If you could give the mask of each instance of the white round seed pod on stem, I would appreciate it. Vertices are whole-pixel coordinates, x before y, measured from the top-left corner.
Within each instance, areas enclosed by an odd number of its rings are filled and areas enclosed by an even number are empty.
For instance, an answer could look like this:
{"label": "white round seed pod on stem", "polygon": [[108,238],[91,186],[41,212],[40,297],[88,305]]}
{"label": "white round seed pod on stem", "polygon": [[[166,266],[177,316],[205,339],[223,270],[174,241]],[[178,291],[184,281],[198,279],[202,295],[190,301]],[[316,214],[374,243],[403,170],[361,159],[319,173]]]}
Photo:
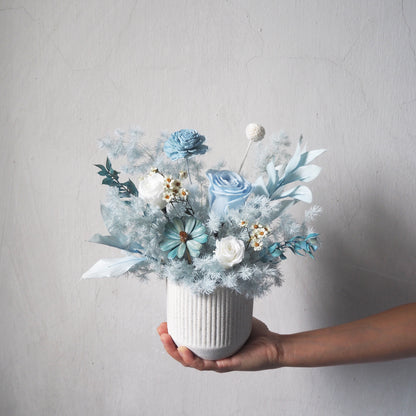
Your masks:
{"label": "white round seed pod on stem", "polygon": [[248,155],[252,143],[261,141],[265,136],[265,131],[264,127],[258,124],[254,123],[249,123],[251,124],[248,124],[245,131],[247,139],[249,140],[249,143],[244,156],[238,172],[240,175],[240,173]]}
{"label": "white round seed pod on stem", "polygon": [[257,142],[262,140],[263,139],[265,135],[265,131],[264,127],[258,124],[255,123],[251,123],[247,125],[246,130],[245,129],[247,139],[252,142]]}

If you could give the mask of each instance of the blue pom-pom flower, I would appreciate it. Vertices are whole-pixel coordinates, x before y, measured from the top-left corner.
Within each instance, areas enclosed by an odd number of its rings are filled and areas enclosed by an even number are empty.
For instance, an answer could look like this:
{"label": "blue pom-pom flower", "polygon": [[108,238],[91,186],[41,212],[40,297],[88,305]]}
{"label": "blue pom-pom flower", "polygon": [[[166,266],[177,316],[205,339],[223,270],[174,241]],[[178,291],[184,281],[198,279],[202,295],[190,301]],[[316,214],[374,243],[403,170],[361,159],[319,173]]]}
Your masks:
{"label": "blue pom-pom flower", "polygon": [[171,160],[175,160],[185,158],[189,158],[193,156],[201,154],[205,154],[208,148],[207,146],[203,144],[205,140],[205,137],[199,134],[196,130],[190,129],[182,129],[171,134],[171,135],[164,145],[164,150],[167,155]]}
{"label": "blue pom-pom flower", "polygon": [[[175,218],[165,226],[164,239],[160,244],[161,251],[169,251],[168,258],[173,260],[175,257],[182,258],[186,252],[192,257],[198,257],[203,244],[207,242],[208,236],[204,225],[193,217],[188,217],[181,219],[179,218]],[[190,259],[188,256],[188,262]]]}

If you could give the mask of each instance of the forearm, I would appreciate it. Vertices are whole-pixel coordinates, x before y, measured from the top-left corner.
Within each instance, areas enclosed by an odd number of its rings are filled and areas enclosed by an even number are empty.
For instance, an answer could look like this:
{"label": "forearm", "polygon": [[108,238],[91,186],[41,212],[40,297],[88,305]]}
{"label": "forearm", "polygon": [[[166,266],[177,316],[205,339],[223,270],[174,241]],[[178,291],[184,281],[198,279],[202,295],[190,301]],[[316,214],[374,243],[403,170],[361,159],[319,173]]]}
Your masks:
{"label": "forearm", "polygon": [[400,306],[381,313],[356,321],[328,328],[288,335],[276,335],[279,346],[280,366],[308,367],[355,363],[388,360],[416,356],[416,303]]}

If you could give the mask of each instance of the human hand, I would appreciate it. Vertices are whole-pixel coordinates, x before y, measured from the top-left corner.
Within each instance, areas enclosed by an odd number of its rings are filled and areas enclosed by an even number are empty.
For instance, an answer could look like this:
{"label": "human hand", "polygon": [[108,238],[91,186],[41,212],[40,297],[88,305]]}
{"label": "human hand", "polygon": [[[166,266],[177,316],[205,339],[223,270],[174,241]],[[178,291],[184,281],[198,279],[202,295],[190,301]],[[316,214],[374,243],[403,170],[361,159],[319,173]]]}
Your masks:
{"label": "human hand", "polygon": [[166,321],[157,328],[161,341],[169,355],[186,367],[191,367],[200,370],[212,370],[217,372],[242,371],[253,371],[269,369],[280,367],[279,360],[281,355],[280,340],[280,336],[270,331],[264,323],[253,317],[252,326],[252,331],[247,341],[239,351],[230,357],[223,359],[214,361],[201,359],[194,354],[187,348],[183,346],[177,347],[168,332]]}

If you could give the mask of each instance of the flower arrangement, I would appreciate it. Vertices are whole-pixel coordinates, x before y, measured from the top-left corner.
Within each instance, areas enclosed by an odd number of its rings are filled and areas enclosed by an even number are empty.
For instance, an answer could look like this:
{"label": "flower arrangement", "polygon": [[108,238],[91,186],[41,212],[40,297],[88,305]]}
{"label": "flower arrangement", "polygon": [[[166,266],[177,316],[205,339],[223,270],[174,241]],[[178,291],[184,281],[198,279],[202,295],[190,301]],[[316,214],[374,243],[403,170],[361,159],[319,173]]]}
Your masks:
{"label": "flower arrangement", "polygon": [[[206,138],[194,130],[185,129],[160,137],[154,149],[143,143],[143,134],[140,130],[116,131],[115,136],[100,140],[100,146],[108,151],[106,165],[97,164],[102,181],[109,189],[106,201],[100,207],[109,235],[95,234],[90,241],[118,248],[128,253],[125,257],[99,260],[82,278],[116,277],[127,273],[146,279],[150,273],[188,285],[196,292],[210,294],[218,287],[228,287],[248,297],[262,296],[272,285],[280,285],[282,281],[279,265],[288,252],[313,257],[318,245],[318,234],[311,229],[310,223],[321,210],[316,205],[305,212],[305,218],[299,223],[287,210],[299,202],[311,203],[312,195],[308,186],[294,182],[310,182],[320,174],[320,168],[310,163],[326,150],[306,151],[301,138],[292,157],[285,151],[290,142],[285,134],[271,138],[268,146],[257,147],[258,178],[252,182],[240,175],[250,149],[266,137],[263,126],[252,123],[246,127],[248,146],[238,173],[224,168],[223,162],[205,172],[199,158],[207,152]],[[118,172],[113,168],[111,160],[123,158],[126,164]],[[136,184],[130,179],[120,182],[120,173],[137,178]]]}

